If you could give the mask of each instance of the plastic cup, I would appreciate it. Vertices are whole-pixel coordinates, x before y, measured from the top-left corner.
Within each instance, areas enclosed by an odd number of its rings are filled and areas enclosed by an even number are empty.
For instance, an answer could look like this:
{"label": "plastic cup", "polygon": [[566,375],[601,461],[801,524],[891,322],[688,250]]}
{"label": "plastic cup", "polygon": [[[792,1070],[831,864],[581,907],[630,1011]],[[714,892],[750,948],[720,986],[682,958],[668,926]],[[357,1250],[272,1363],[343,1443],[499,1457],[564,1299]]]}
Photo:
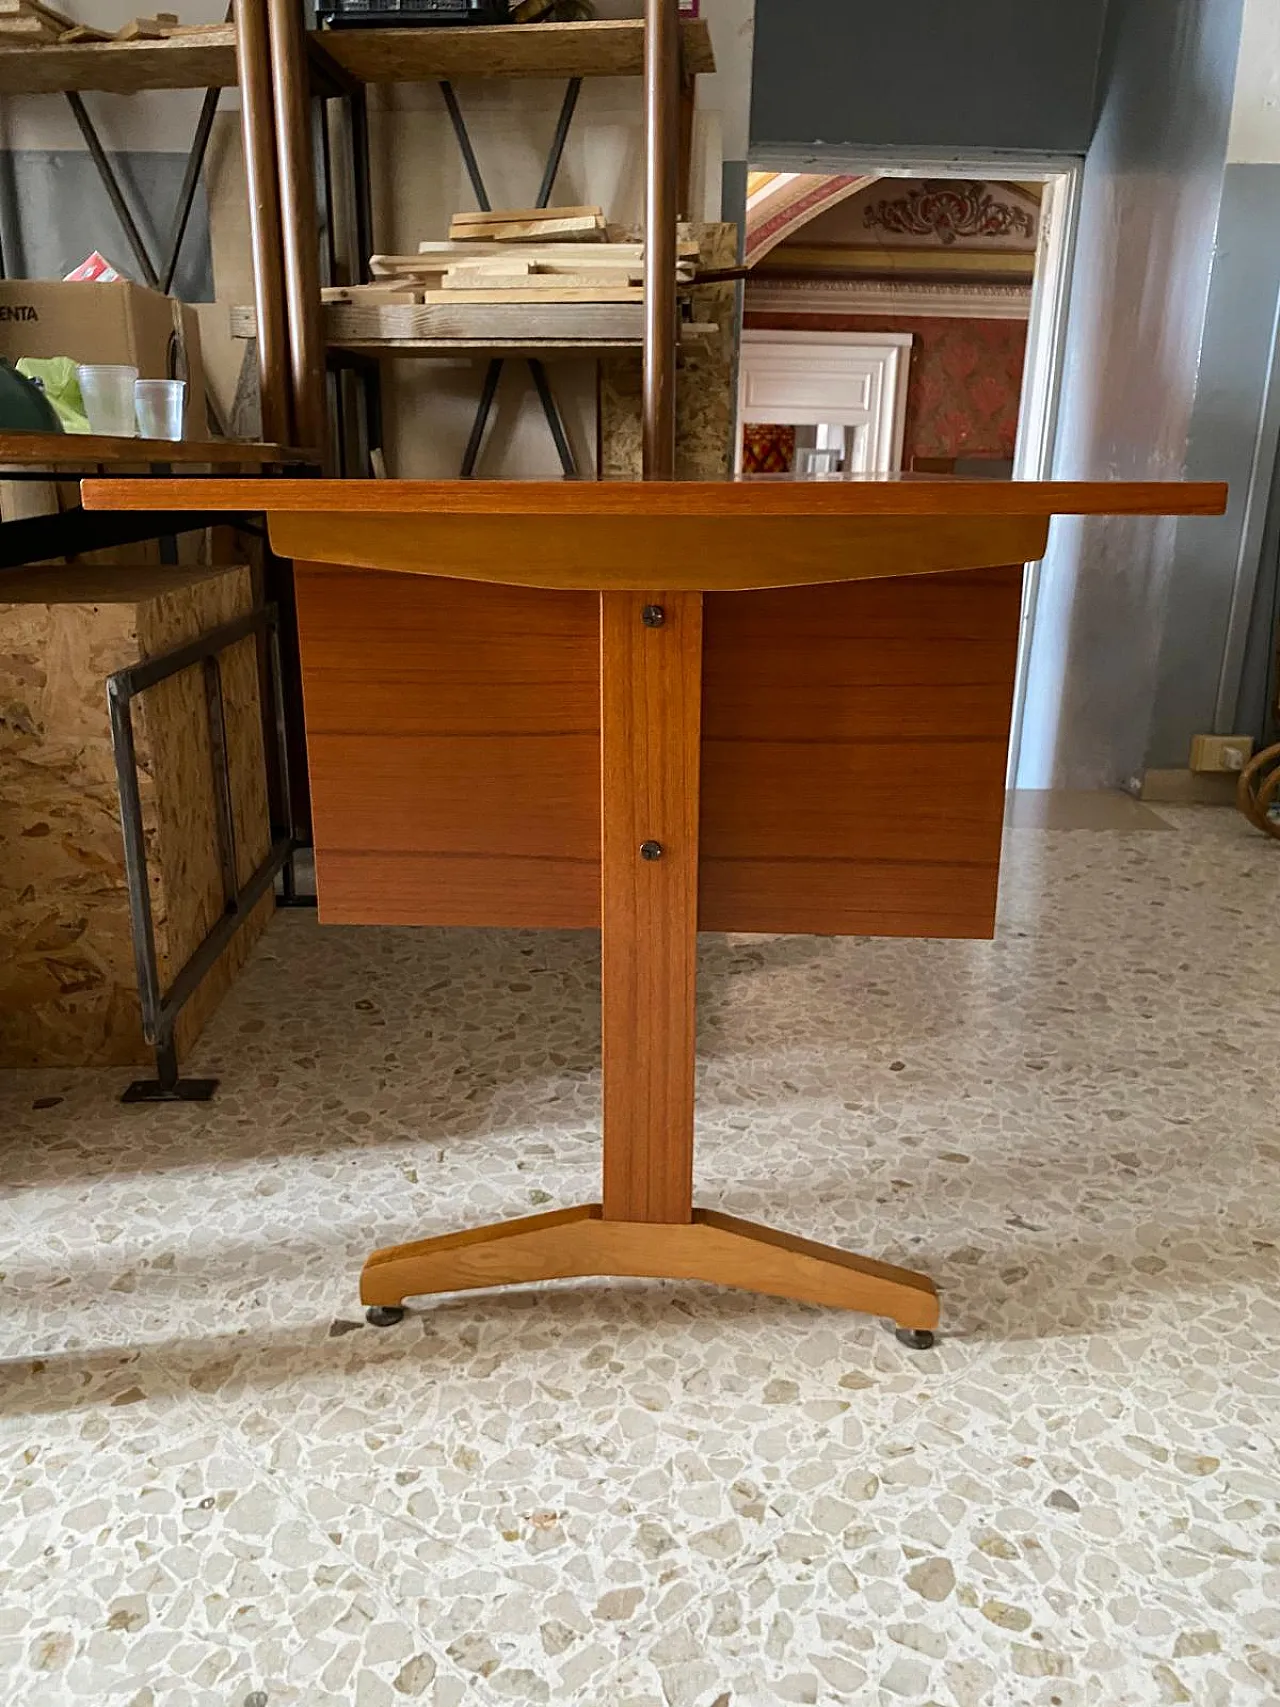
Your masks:
{"label": "plastic cup", "polygon": [[182,440],[186,389],[186,382],[181,380],[150,380],[136,379],[133,387],[137,432],[146,439],[178,441]]}
{"label": "plastic cup", "polygon": [[137,379],[137,367],[119,365],[87,364],[78,366],[77,373],[90,432],[100,435],[134,437],[137,433],[134,399],[134,386]]}

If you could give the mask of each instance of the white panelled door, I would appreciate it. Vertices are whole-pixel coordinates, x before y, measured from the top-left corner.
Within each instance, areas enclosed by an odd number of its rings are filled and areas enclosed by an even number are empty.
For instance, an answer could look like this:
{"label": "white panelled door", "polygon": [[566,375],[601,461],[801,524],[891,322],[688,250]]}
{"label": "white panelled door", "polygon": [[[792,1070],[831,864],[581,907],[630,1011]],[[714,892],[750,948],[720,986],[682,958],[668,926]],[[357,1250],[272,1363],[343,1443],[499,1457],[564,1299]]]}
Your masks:
{"label": "white panelled door", "polygon": [[[745,329],[741,337],[739,426],[758,422],[818,429],[811,441],[820,448],[844,443],[844,470],[856,473],[891,473],[901,468],[912,334],[908,333],[839,333],[762,331]],[[741,435],[739,431],[739,468],[741,463]]]}

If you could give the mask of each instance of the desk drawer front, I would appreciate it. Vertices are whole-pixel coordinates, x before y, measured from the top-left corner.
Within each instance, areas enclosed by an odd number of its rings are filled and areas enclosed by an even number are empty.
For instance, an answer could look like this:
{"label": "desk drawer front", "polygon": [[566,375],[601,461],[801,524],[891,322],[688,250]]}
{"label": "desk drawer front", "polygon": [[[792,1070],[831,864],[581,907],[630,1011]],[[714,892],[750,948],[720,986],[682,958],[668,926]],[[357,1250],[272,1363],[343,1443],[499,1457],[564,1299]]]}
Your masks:
{"label": "desk drawer front", "polygon": [[[705,930],[987,937],[993,930],[1022,570],[1014,568],[707,597],[705,601],[700,917]],[[300,565],[298,595],[321,912],[326,922],[593,927],[599,923],[599,622],[596,596]]]}

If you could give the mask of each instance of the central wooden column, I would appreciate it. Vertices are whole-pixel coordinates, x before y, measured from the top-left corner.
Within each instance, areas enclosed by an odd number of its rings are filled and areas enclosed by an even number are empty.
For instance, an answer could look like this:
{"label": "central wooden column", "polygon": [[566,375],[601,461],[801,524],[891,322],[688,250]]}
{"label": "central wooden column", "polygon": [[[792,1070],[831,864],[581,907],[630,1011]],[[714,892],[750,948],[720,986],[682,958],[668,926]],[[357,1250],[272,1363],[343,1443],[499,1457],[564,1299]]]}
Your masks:
{"label": "central wooden column", "polygon": [[605,1220],[674,1224],[691,1222],[694,1122],[699,793],[702,673],[702,595],[650,593],[601,594],[603,1119],[603,1205]]}

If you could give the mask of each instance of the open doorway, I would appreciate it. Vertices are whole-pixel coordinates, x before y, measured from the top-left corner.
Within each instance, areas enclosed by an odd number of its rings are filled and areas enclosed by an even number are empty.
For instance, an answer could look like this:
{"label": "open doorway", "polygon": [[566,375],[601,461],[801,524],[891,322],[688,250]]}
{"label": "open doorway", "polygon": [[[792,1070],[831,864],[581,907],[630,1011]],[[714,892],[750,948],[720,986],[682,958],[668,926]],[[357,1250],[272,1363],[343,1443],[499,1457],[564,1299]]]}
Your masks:
{"label": "open doorway", "polygon": [[[890,160],[840,160],[841,171],[786,170],[784,161],[753,167],[748,182],[737,464],[745,473],[913,472],[995,478],[1050,477],[1079,187],[1080,162],[1007,157],[932,161],[895,156]],[[1038,589],[1038,564],[1026,576],[1009,774],[1016,773]]]}

